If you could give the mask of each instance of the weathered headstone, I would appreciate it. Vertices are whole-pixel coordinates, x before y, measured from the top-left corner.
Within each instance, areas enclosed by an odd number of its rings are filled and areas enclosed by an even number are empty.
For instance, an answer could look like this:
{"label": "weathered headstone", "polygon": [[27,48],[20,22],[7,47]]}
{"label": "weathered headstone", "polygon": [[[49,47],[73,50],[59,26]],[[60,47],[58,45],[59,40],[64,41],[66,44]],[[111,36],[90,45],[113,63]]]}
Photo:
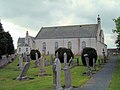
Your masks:
{"label": "weathered headstone", "polygon": [[22,70],[23,70],[23,59],[22,55],[19,55],[19,69]]}
{"label": "weathered headstone", "polygon": [[27,57],[26,53],[21,54],[23,55],[23,61],[26,62],[27,58]]}
{"label": "weathered headstone", "polygon": [[50,54],[50,65],[54,64],[53,63],[53,54]]}
{"label": "weathered headstone", "polygon": [[45,60],[44,53],[43,53],[40,59],[40,70],[38,75],[41,76],[45,74]]}
{"label": "weathered headstone", "polygon": [[53,90],[63,90],[61,86],[60,78],[61,64],[58,58],[56,58],[53,65]]}
{"label": "weathered headstone", "polygon": [[40,66],[40,62],[38,56],[37,52],[36,54],[35,52],[36,58],[35,63],[35,67],[39,67]]}
{"label": "weathered headstone", "polygon": [[93,58],[93,71],[96,71],[96,67],[95,58]]}
{"label": "weathered headstone", "polygon": [[103,60],[105,64],[106,62],[106,58],[104,48],[103,50]]}
{"label": "weathered headstone", "polygon": [[26,57],[26,62],[30,62],[31,58],[30,60],[30,56],[29,53]]}
{"label": "weathered headstone", "polygon": [[[69,65],[71,64],[67,63],[67,55],[68,54],[64,53],[64,71],[65,83],[65,90],[72,90],[71,84],[71,80],[70,69]],[[71,61],[71,60],[70,59],[70,61]]]}
{"label": "weathered headstone", "polygon": [[30,64],[29,62],[26,62],[22,71],[19,77],[17,77],[17,80],[25,80],[29,78],[26,76],[26,75],[29,68]]}
{"label": "weathered headstone", "polygon": [[98,59],[98,65],[101,65],[100,58],[99,56]]}
{"label": "weathered headstone", "polygon": [[92,73],[91,74],[91,69],[89,65],[89,61],[88,54],[84,54],[85,59],[86,63],[86,73],[87,75],[91,75]]}

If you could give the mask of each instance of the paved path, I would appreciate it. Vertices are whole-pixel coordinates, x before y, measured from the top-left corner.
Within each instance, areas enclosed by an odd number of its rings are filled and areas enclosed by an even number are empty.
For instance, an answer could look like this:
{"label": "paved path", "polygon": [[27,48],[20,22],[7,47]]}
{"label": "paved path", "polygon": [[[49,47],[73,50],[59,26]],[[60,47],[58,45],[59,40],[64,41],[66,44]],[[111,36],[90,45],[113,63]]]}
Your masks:
{"label": "paved path", "polygon": [[112,56],[108,62],[104,67],[104,68],[97,73],[98,74],[93,75],[93,77],[84,85],[79,88],[73,89],[74,90],[107,90],[107,89],[109,86],[110,82],[112,78],[112,73],[114,72],[116,64],[116,61],[117,57],[113,56]]}

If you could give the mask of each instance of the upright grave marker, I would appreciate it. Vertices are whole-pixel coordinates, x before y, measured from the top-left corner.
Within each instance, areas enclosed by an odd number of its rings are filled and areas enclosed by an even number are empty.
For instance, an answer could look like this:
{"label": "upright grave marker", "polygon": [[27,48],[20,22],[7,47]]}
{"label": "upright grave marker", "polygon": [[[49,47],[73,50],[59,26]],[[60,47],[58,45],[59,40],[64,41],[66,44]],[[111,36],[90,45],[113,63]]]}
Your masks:
{"label": "upright grave marker", "polygon": [[86,73],[87,75],[91,75],[92,73],[91,74],[91,69],[89,65],[89,61],[88,54],[84,54],[85,59],[86,63]]}
{"label": "upright grave marker", "polygon": [[53,67],[53,90],[63,90],[61,86],[60,78],[61,64],[59,59],[57,58],[59,57],[57,57],[54,62]]}
{"label": "upright grave marker", "polygon": [[43,51],[41,58],[40,59],[40,70],[38,75],[41,76],[45,74],[45,55]]}
{"label": "upright grave marker", "polygon": [[35,65],[35,67],[39,67],[40,66],[40,62],[37,51],[35,54],[36,58]]}
{"label": "upright grave marker", "polygon": [[[64,71],[65,83],[65,90],[72,90],[71,83],[71,79],[70,70],[69,63],[67,63],[67,55],[68,54],[64,53]],[[71,63],[71,60],[70,61]]]}
{"label": "upright grave marker", "polygon": [[19,55],[19,69],[22,70],[23,70],[23,59],[22,55]]}

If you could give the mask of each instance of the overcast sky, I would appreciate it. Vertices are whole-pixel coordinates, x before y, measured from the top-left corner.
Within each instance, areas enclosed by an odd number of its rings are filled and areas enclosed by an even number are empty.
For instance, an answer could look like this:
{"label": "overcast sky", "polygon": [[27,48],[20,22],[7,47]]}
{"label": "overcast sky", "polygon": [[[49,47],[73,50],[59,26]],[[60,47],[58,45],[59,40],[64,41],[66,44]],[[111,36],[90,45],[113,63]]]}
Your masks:
{"label": "overcast sky", "polygon": [[97,23],[97,18],[98,14],[100,15],[101,19],[102,28],[104,32],[105,40],[106,45],[107,43],[108,48],[112,48],[116,46],[115,45],[114,43],[116,39],[116,35],[112,33],[112,29],[116,28],[112,19],[116,18],[120,16],[120,0],[0,0],[0,18],[3,25],[3,29],[4,27],[5,31],[9,31],[13,38],[14,42],[15,48],[17,47],[17,41],[19,37],[25,37],[26,32],[28,29],[29,35],[30,35],[35,37],[39,31],[41,27],[47,26],[51,26],[70,25],[91,24],[93,24]]}

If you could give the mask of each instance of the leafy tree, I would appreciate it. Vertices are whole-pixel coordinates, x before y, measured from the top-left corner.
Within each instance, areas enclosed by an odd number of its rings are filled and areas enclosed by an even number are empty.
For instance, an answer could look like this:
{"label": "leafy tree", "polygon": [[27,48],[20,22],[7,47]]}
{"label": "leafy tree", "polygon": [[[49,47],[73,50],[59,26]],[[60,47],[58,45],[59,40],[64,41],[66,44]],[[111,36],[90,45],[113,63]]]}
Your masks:
{"label": "leafy tree", "polygon": [[116,18],[118,19],[113,19],[113,20],[115,23],[115,29],[113,29],[113,33],[116,33],[117,35],[117,41],[116,39],[115,43],[119,50],[120,50],[120,17]]}

